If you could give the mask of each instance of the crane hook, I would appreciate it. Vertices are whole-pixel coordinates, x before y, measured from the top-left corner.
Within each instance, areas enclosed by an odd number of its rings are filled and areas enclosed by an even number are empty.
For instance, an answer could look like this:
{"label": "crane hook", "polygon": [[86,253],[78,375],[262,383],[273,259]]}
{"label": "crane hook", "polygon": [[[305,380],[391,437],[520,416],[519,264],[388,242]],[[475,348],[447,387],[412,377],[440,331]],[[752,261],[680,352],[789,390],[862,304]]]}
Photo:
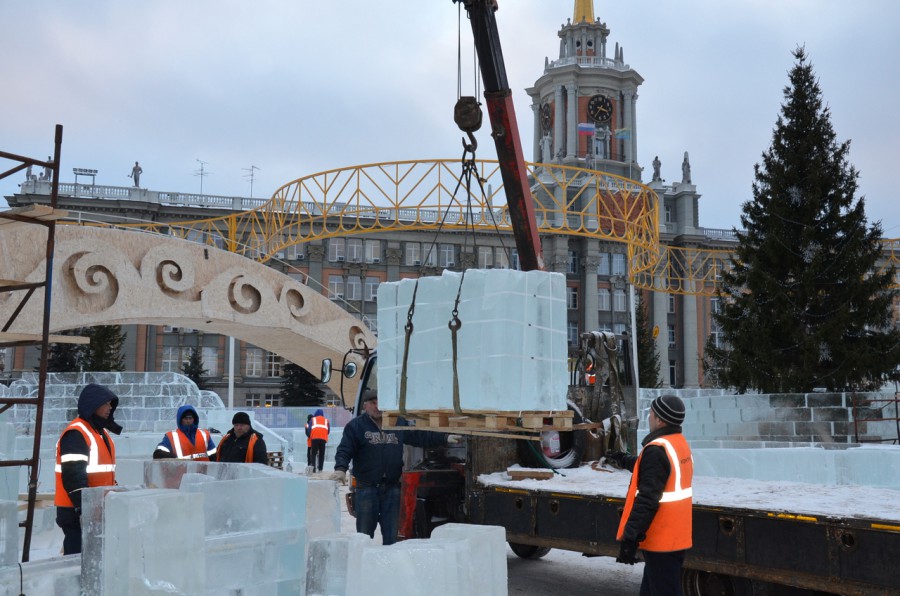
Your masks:
{"label": "crane hook", "polygon": [[474,96],[464,96],[459,98],[454,108],[454,120],[460,129],[467,134],[470,143],[466,143],[465,139],[462,140],[464,150],[470,153],[474,154],[477,147],[477,141],[473,133],[481,128],[483,116],[480,104]]}

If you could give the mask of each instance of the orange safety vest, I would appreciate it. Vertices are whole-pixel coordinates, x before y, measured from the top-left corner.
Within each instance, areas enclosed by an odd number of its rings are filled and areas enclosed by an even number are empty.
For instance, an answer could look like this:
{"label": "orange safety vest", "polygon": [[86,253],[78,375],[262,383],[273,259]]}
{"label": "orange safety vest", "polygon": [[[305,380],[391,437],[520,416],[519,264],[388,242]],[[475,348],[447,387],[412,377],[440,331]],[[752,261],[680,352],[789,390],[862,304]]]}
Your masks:
{"label": "orange safety vest", "polygon": [[[258,437],[256,433],[252,433],[248,443],[248,448],[245,457],[245,463],[253,463],[254,450]],[[234,435],[226,434],[217,448],[217,454],[216,458],[218,462],[222,460],[218,459],[221,457],[222,445]]]}
{"label": "orange safety vest", "polygon": [[175,451],[175,455],[177,459],[186,459],[202,461],[209,461],[211,457],[215,455],[217,449],[207,450],[207,446],[209,442],[209,436],[208,432],[202,429],[198,429],[195,436],[195,441],[192,445],[189,439],[179,428],[166,434]]}
{"label": "orange safety vest", "polygon": [[59,507],[74,507],[70,496],[63,486],[62,477],[62,462],[87,461],[87,469],[88,487],[109,486],[115,485],[115,444],[106,429],[102,431],[109,443],[109,448],[101,435],[87,422],[80,418],[76,418],[66,428],[60,436],[71,430],[76,430],[82,434],[89,449],[89,455],[77,454],[69,454],[61,455],[59,440],[56,446],[56,459],[55,472],[56,482],[55,505]]}
{"label": "orange safety vest", "polygon": [[309,440],[323,440],[327,441],[330,429],[330,424],[324,416],[314,416],[310,422],[311,426]]}
{"label": "orange safety vest", "polygon": [[[639,545],[641,549],[653,552],[669,552],[689,549],[692,545],[692,487],[693,465],[691,450],[684,436],[679,433],[660,437],[647,444],[663,447],[669,460],[671,470],[659,503],[659,507],[643,541]],[[643,449],[635,465],[616,539],[621,540],[638,491],[639,467],[643,453]]]}

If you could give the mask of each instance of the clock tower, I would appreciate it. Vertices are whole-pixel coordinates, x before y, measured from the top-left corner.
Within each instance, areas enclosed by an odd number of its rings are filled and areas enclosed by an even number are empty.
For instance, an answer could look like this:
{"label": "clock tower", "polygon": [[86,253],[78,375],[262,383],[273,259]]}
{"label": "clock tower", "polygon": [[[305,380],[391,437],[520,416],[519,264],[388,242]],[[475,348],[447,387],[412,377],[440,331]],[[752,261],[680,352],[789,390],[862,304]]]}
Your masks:
{"label": "clock tower", "polygon": [[546,59],[543,74],[527,92],[532,99],[534,119],[533,162],[573,165],[604,171],[637,180],[641,179],[641,169],[637,162],[637,137],[636,114],[637,89],[643,81],[642,77],[624,61],[624,51],[616,42],[612,57],[607,56],[609,28],[594,15],[593,0],[575,0],[573,17],[559,29],[559,57],[555,60]]}

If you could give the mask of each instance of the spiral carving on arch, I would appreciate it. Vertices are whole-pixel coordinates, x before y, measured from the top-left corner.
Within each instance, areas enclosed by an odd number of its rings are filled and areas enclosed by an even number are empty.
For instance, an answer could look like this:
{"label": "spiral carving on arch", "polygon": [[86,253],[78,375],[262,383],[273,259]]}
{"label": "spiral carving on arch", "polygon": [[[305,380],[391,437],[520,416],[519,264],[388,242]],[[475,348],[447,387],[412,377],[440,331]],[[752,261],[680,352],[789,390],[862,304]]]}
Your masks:
{"label": "spiral carving on arch", "polygon": [[291,316],[298,321],[304,317],[309,313],[309,307],[305,298],[300,290],[286,285],[282,290],[280,298],[280,303],[286,306]]}
{"label": "spiral carving on arch", "polygon": [[[105,310],[115,303],[119,293],[118,281],[108,262],[104,262],[102,256],[91,252],[76,252],[64,263],[62,271],[68,275],[69,279],[81,293],[91,297],[88,303],[93,311]],[[81,300],[79,304],[85,304]]]}
{"label": "spiral carving on arch", "polygon": [[349,338],[352,349],[363,349],[367,348],[366,335],[365,331],[360,327],[356,325],[352,325],[349,329]]}
{"label": "spiral carving on arch", "polygon": [[149,250],[141,262],[141,278],[146,279],[151,275],[163,293],[170,295],[183,293],[193,288],[195,283],[195,268],[187,256],[180,261],[173,257],[169,248],[158,246]]}
{"label": "spiral carving on arch", "polygon": [[243,275],[238,275],[229,283],[228,290],[228,300],[233,309],[243,314],[251,314],[257,312],[261,306],[262,298],[261,292],[253,285],[249,283]]}

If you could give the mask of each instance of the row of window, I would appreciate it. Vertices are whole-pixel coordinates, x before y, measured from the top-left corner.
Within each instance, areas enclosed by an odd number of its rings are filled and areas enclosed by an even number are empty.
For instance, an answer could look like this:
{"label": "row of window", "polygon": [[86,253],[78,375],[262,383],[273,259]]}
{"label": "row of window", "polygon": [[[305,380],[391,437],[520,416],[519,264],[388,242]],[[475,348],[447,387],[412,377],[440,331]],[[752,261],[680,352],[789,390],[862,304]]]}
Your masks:
{"label": "row of window", "polygon": [[[622,276],[626,275],[626,255],[623,253],[598,253],[599,262],[597,268],[597,275],[604,276],[608,276],[613,275],[618,276]],[[567,265],[567,274],[579,274],[579,254],[575,251],[569,251]]]}
{"label": "row of window", "polygon": [[[243,372],[245,377],[267,377],[272,378],[281,376],[283,360],[281,356],[258,348],[248,348],[245,353]],[[160,370],[164,372],[181,372],[185,363],[187,363],[194,348],[178,346],[164,346]],[[218,360],[220,351],[215,347],[201,347],[202,366],[206,371],[206,375],[212,377],[219,376]]]}
{"label": "row of window", "polygon": [[376,301],[378,285],[382,282],[380,278],[368,276],[363,280],[360,276],[355,276],[329,275],[328,284],[329,298],[333,300],[363,300],[371,302]]}
{"label": "row of window", "polygon": [[[615,290],[611,293],[609,289],[601,288],[598,291],[598,310],[603,311],[626,312],[626,292],[621,289]],[[579,307],[577,287],[567,286],[567,308],[571,310],[577,310]]]}

